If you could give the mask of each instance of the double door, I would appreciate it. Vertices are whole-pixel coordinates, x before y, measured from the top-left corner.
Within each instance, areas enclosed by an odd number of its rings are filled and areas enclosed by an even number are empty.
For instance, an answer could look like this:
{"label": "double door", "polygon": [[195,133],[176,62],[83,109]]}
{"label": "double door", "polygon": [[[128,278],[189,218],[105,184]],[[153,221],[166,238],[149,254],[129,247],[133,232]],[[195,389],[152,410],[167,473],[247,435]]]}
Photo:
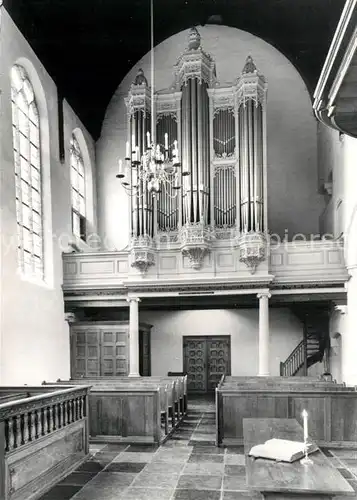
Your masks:
{"label": "double door", "polygon": [[188,391],[192,393],[205,393],[214,391],[219,381],[223,374],[230,375],[231,368],[230,343],[230,336],[183,336],[183,348],[184,370],[187,374],[188,380]]}

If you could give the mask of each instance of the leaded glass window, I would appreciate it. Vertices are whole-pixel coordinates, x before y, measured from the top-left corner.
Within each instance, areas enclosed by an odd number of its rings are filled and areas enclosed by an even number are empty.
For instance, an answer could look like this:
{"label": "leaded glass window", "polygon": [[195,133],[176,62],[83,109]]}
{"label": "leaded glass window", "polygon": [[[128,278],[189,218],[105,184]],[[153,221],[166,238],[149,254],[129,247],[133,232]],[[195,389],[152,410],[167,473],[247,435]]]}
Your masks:
{"label": "leaded glass window", "polygon": [[72,138],[70,148],[71,176],[71,186],[72,208],[72,231],[75,236],[83,240],[86,240],[86,210],[85,187],[85,172],[83,158],[80,147],[76,139],[73,135]]}
{"label": "leaded glass window", "polygon": [[13,143],[15,170],[16,200],[18,264],[21,272],[27,276],[44,279],[44,252],[43,229],[42,192],[42,179],[40,141],[40,127],[39,114],[33,88],[26,72],[23,67],[16,65],[12,67],[11,79],[12,118],[13,132]]}

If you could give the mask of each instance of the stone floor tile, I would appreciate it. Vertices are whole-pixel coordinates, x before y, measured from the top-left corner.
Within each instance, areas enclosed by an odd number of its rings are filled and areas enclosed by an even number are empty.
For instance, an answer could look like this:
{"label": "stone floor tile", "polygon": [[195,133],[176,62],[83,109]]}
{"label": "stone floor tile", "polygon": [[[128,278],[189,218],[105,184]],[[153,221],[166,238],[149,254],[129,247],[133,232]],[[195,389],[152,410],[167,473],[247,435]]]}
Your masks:
{"label": "stone floor tile", "polygon": [[75,471],[80,472],[94,472],[98,473],[99,472],[103,469],[105,465],[101,463],[94,459],[92,461],[92,459],[85,462]]}
{"label": "stone floor tile", "polygon": [[108,451],[112,452],[116,452],[118,453],[126,450],[129,446],[129,444],[121,443],[109,443],[100,451],[104,452]]}
{"label": "stone floor tile", "polygon": [[248,491],[248,488],[245,475],[243,476],[224,476],[223,481],[223,489],[225,490],[244,491]]}
{"label": "stone floor tile", "polygon": [[189,445],[196,446],[194,445],[207,446],[215,446],[215,440],[197,440],[194,438],[193,438],[189,441]]}
{"label": "stone floor tile", "polygon": [[263,495],[262,495],[258,493],[254,493],[247,491],[237,492],[239,491],[223,491],[223,495],[221,499],[222,500],[263,500]]}
{"label": "stone floor tile", "polygon": [[142,471],[146,464],[147,463],[141,462],[142,463],[128,462],[111,462],[104,470],[103,468],[103,472],[110,473],[116,472],[129,473],[138,473]]}
{"label": "stone floor tile", "polygon": [[225,459],[225,464],[228,465],[245,465],[245,456],[236,454],[234,455],[226,454],[224,455]]}
{"label": "stone floor tile", "polygon": [[77,472],[75,471],[64,478],[59,484],[60,485],[65,485],[82,486],[84,485],[92,479],[94,478],[97,473],[98,472]]}
{"label": "stone floor tile", "polygon": [[224,472],[224,463],[214,463],[204,462],[202,463],[188,463],[183,470],[183,474],[188,474],[192,475],[199,474],[209,475],[211,474],[218,475],[222,475]]}
{"label": "stone floor tile", "polygon": [[220,455],[224,455],[225,453],[225,449],[223,448],[210,445],[199,444],[195,444],[192,448],[192,453],[195,454],[203,454]]}
{"label": "stone floor tile", "polygon": [[134,481],[132,485],[134,487],[161,488],[165,488],[167,489],[176,487],[179,477],[179,473],[174,474],[169,472],[162,473],[158,473],[148,472],[143,471],[142,473],[138,474]]}
{"label": "stone floor tile", "polygon": [[114,460],[119,454],[118,452],[111,452],[107,451],[107,452],[100,451],[92,457],[91,456],[90,462],[95,462],[103,466],[103,467]]}
{"label": "stone floor tile", "polygon": [[124,496],[125,500],[171,500],[174,491],[173,489],[155,488],[138,488],[132,486],[126,490]]}
{"label": "stone floor tile", "polygon": [[240,476],[245,476],[246,472],[246,470],[245,466],[239,465],[225,465],[224,473],[225,475]]}
{"label": "stone floor tile", "polygon": [[148,464],[147,464],[143,470],[143,473],[180,473],[183,469],[185,465],[185,463],[170,463],[169,465],[165,462],[152,462]]}
{"label": "stone floor tile", "polygon": [[220,500],[221,496],[221,491],[209,490],[183,489],[176,489],[173,499],[176,500]]}
{"label": "stone floor tile", "polygon": [[185,475],[180,476],[177,487],[179,489],[187,489],[210,490],[220,490],[222,483],[222,476],[214,475]]}
{"label": "stone floor tile", "polygon": [[117,500],[123,498],[125,498],[126,490],[133,481],[135,475],[133,474],[107,473],[103,472],[97,475],[93,480],[82,488],[73,498],[73,500]]}
{"label": "stone floor tile", "polygon": [[131,453],[136,452],[140,453],[144,452],[147,453],[152,452],[152,453],[158,450],[159,449],[159,445],[153,444],[133,444],[129,445],[125,451],[125,452],[129,452]]}
{"label": "stone floor tile", "polygon": [[56,485],[44,495],[42,496],[40,500],[69,500],[83,487],[79,485]]}
{"label": "stone floor tile", "polygon": [[205,462],[218,463],[223,463],[224,459],[224,455],[215,454],[203,453],[191,453],[191,454],[189,458],[188,463],[201,463]]}
{"label": "stone floor tile", "polygon": [[161,447],[161,449],[171,448],[178,447],[186,447],[191,450],[193,450],[193,448],[192,446],[188,446],[189,440],[182,440],[178,441],[170,439],[171,440],[166,441]]}
{"label": "stone floor tile", "polygon": [[226,453],[229,454],[237,454],[244,455],[244,447],[243,445],[241,446],[234,446],[226,447]]}
{"label": "stone floor tile", "polygon": [[114,462],[135,462],[139,463],[142,462],[147,463],[151,462],[156,453],[156,452],[152,453],[140,452],[123,452],[115,457]]}

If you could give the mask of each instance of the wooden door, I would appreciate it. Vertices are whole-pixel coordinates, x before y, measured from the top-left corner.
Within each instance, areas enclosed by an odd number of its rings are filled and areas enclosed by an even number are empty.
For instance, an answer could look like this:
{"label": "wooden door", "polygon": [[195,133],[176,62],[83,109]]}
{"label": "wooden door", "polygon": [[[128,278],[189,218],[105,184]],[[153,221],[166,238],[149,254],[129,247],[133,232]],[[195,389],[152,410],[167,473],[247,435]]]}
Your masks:
{"label": "wooden door", "polygon": [[184,370],[187,374],[188,378],[188,390],[192,393],[202,393],[214,391],[220,379],[223,374],[230,375],[230,336],[208,336],[190,337],[184,336],[183,341],[183,348]]}
{"label": "wooden door", "polygon": [[214,391],[223,374],[230,375],[230,336],[221,337],[207,338],[207,391],[209,392]]}
{"label": "wooden door", "polygon": [[102,330],[101,347],[101,376],[126,376],[128,371],[127,363],[128,357],[127,353],[128,335],[127,328],[111,326]]}
{"label": "wooden door", "polygon": [[84,377],[93,377],[100,376],[101,367],[100,358],[100,330],[91,328],[87,329],[86,331],[81,328],[74,327],[71,331],[71,376],[79,378]]}

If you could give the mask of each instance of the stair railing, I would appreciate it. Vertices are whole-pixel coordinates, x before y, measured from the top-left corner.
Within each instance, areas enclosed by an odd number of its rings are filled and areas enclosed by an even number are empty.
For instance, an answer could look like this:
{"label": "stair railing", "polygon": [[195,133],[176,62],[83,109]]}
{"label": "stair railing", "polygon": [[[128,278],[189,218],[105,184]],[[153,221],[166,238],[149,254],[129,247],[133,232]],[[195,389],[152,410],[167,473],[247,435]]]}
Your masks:
{"label": "stair railing", "polygon": [[285,362],[280,362],[280,376],[294,376],[301,367],[307,360],[307,356],[305,356],[307,347],[306,345],[306,341],[305,339],[300,342],[287,358]]}

